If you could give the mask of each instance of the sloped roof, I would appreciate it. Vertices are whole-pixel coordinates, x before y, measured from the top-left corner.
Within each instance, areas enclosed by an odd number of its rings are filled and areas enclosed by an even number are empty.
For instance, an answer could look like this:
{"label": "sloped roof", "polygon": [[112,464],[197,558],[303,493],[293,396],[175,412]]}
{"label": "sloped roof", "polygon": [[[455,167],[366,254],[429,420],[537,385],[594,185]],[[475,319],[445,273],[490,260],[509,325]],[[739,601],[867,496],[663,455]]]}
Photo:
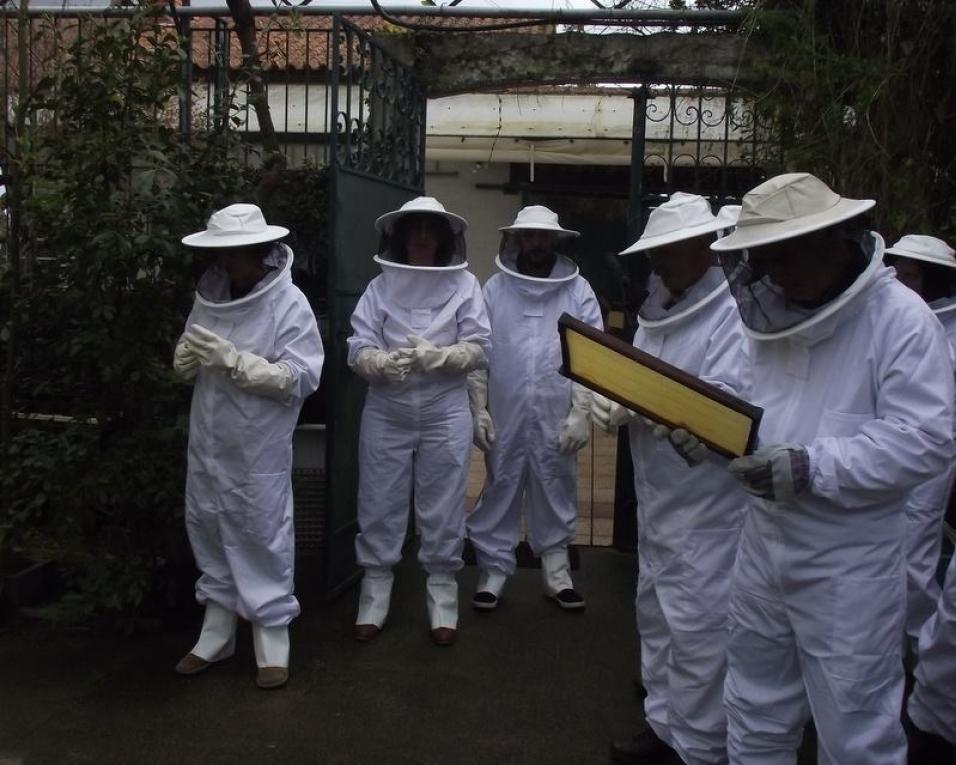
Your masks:
{"label": "sloped roof", "polygon": [[[325,70],[331,66],[329,40],[332,27],[331,17],[314,15],[302,16],[274,15],[270,16],[257,16],[258,41],[261,64],[271,70],[312,71]],[[193,17],[193,64],[201,70],[208,68],[215,62],[213,58],[215,19],[208,17]],[[360,16],[347,19],[355,27],[377,35],[402,35],[410,33],[408,29],[393,24],[378,16]],[[479,18],[442,18],[428,19],[428,25],[446,28],[451,32],[465,33],[488,24],[490,20]],[[241,52],[238,40],[230,35],[229,68],[238,68],[241,64]],[[542,24],[509,30],[513,32],[532,34],[554,31],[554,24]],[[402,20],[413,24],[420,19],[406,17]],[[232,27],[232,19],[226,19],[228,26]]]}

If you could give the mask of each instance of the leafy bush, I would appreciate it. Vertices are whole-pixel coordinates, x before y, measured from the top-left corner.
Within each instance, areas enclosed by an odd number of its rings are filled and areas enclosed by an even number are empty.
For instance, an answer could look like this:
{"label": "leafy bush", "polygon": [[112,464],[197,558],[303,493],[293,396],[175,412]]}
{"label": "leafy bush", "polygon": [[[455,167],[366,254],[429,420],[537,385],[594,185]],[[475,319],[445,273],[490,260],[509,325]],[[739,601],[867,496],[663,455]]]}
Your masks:
{"label": "leafy bush", "polygon": [[170,560],[187,558],[181,517],[189,388],[176,382],[170,368],[171,354],[192,298],[194,263],[178,240],[201,226],[214,208],[249,195],[251,179],[238,162],[236,139],[228,133],[182,137],[164,116],[175,102],[183,55],[175,32],[146,13],[128,21],[100,22],[72,41],[51,25],[61,53],[55,72],[37,83],[28,102],[32,125],[18,140],[24,199],[20,215],[24,274],[3,318],[6,324],[14,314],[20,327],[13,352],[13,409],[20,413],[53,413],[71,418],[58,424],[19,419],[4,450],[0,484],[8,543],[59,560],[88,613],[126,611],[173,595],[178,580],[170,575]]}
{"label": "leafy bush", "polygon": [[825,3],[806,0],[751,0],[740,4],[757,8],[751,19],[749,61],[766,84],[754,94],[761,111],[775,115],[775,145],[782,147],[782,164],[779,156],[763,157],[766,167],[778,170],[803,170],[815,173],[843,195],[877,199],[875,214],[878,225],[890,239],[904,233],[929,233],[947,237],[956,235],[956,145],[953,141],[953,115],[956,110],[956,49],[952,44],[956,30],[956,4],[945,0],[907,0],[875,3],[865,0]]}

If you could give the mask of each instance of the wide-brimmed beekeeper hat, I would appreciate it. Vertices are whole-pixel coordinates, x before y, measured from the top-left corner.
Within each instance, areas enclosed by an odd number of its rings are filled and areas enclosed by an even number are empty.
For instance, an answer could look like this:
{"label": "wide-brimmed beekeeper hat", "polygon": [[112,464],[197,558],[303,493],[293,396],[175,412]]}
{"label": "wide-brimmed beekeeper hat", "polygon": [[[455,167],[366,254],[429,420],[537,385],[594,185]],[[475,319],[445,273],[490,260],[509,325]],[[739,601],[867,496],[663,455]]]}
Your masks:
{"label": "wide-brimmed beekeeper hat", "polygon": [[383,234],[390,234],[395,222],[403,216],[417,213],[437,215],[446,219],[449,223],[454,234],[461,234],[466,230],[468,225],[466,219],[449,211],[434,197],[420,196],[405,203],[399,209],[388,212],[379,217],[375,222],[375,229]]}
{"label": "wide-brimmed beekeeper hat", "polygon": [[275,241],[288,235],[289,230],[283,226],[268,225],[259,207],[253,204],[237,203],[216,211],[210,216],[205,230],[188,235],[181,240],[184,245],[199,248],[230,248],[265,243]]}
{"label": "wide-brimmed beekeeper hat", "polygon": [[711,244],[711,250],[722,251],[749,249],[797,237],[826,228],[859,215],[873,207],[876,201],[869,199],[856,200],[842,197],[828,187],[823,181],[808,173],[789,173],[774,177],[757,186],[744,196],[735,231]]}
{"label": "wide-brimmed beekeeper hat", "polygon": [[925,235],[911,234],[904,236],[892,246],[885,250],[885,254],[895,255],[946,267],[956,268],[956,251],[942,240],[936,237]]}
{"label": "wide-brimmed beekeeper hat", "polygon": [[557,214],[545,206],[539,205],[530,205],[519,210],[514,221],[511,225],[498,228],[503,232],[512,232],[524,230],[537,230],[554,232],[558,238],[568,238],[580,236],[578,231],[563,228],[559,223]]}
{"label": "wide-brimmed beekeeper hat", "polygon": [[646,250],[716,232],[722,225],[712,211],[709,202],[702,196],[675,191],[670,198],[651,212],[643,232],[638,240],[618,254],[624,255]]}

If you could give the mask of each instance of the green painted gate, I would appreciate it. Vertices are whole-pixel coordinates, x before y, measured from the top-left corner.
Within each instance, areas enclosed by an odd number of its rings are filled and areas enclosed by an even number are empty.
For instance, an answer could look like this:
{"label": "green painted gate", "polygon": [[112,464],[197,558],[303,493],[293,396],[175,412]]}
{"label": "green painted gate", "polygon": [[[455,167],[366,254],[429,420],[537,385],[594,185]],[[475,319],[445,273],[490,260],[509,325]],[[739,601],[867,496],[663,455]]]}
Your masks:
{"label": "green painted gate", "polygon": [[333,597],[357,577],[353,540],[357,529],[356,502],[358,475],[357,453],[359,422],[367,386],[347,368],[347,338],[350,333],[350,316],[369,281],[380,272],[372,258],[379,244],[373,221],[380,215],[423,191],[426,97],[418,82],[366,33],[343,19],[334,19],[330,95],[335,123],[330,133],[330,254],[328,262],[328,303],[327,366],[322,385],[326,385],[326,471],[327,481],[324,553],[318,557],[318,580],[305,582],[300,574],[300,588],[313,589],[324,599]]}

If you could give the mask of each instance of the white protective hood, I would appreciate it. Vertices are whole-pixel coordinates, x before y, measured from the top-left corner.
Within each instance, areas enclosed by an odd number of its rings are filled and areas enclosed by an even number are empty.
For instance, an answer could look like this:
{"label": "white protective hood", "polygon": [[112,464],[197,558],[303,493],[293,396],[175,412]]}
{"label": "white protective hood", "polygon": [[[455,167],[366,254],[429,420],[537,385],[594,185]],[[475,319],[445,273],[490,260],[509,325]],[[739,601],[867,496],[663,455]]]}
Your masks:
{"label": "white protective hood", "polygon": [[380,255],[375,255],[373,259],[381,267],[388,300],[394,304],[408,309],[423,308],[434,308],[445,304],[458,289],[467,270],[467,261],[460,260],[447,266],[414,266],[395,262]]}
{"label": "white protective hood", "polygon": [[638,319],[640,326],[650,333],[675,327],[680,325],[727,291],[729,285],[720,266],[713,266],[707,270],[701,278],[681,295],[673,305],[664,307],[673,297],[657,274],[652,273],[648,282],[649,293],[638,312]]}
{"label": "white protective hood", "polygon": [[264,265],[270,269],[265,276],[248,294],[235,300],[231,298],[229,277],[218,263],[214,263],[204,272],[197,285],[196,294],[197,302],[214,311],[241,309],[256,302],[265,294],[287,282],[291,282],[291,269],[294,257],[291,248],[284,244],[278,244],[263,261]]}
{"label": "white protective hood", "polygon": [[568,256],[558,254],[551,274],[547,277],[535,277],[523,274],[519,272],[513,255],[499,253],[496,257],[496,265],[501,272],[514,280],[513,285],[518,292],[530,298],[542,297],[574,280],[579,274],[579,268]]}
{"label": "white protective hood", "polygon": [[864,291],[886,268],[883,264],[884,240],[877,232],[867,231],[859,242],[868,261],[866,267],[845,290],[829,302],[817,307],[807,308],[786,300],[782,291],[766,277],[756,279],[751,271],[747,250],[741,250],[721,253],[721,261],[733,296],[738,303],[745,334],[756,340],[763,341],[801,335],[811,342],[819,332],[811,330],[839,311]]}

